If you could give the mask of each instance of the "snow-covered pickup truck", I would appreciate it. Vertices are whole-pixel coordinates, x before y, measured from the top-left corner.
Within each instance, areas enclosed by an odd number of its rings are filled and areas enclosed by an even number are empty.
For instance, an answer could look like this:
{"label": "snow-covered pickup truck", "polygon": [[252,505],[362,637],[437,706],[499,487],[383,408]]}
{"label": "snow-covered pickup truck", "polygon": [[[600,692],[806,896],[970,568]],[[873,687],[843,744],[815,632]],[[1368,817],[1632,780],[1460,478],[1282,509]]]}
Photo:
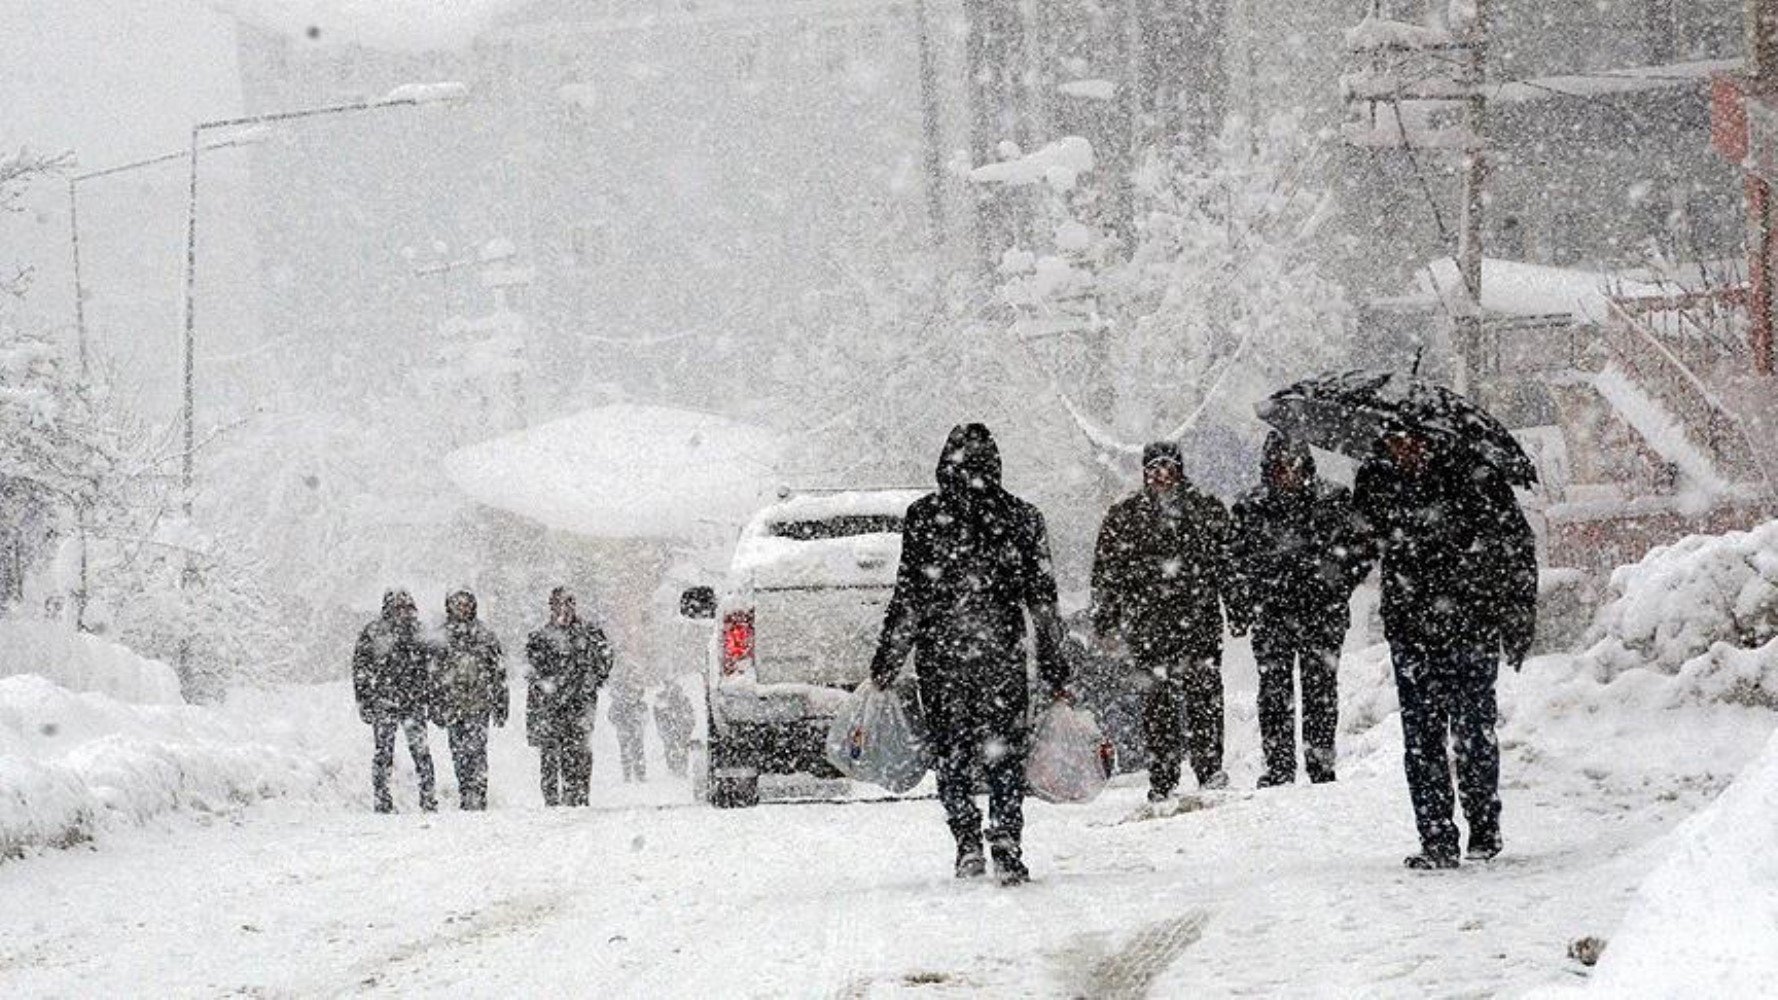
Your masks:
{"label": "snow-covered pickup truck", "polygon": [[825,733],[842,700],[866,677],[897,570],[905,510],[923,492],[906,488],[790,495],[758,512],[741,533],[727,577],[720,589],[693,588],[682,594],[681,611],[687,617],[716,619],[706,675],[709,720],[707,753],[709,800],[720,808],[757,805],[759,775],[800,773],[837,777],[822,755]]}

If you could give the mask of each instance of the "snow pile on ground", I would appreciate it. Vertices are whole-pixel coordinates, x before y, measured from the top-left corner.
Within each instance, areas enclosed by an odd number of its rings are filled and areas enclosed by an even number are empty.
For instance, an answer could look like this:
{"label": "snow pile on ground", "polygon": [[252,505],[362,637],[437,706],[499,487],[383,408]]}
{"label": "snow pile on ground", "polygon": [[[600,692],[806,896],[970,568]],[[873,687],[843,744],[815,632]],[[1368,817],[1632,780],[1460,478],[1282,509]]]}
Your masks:
{"label": "snow pile on ground", "polygon": [[269,798],[342,799],[341,769],[306,748],[273,745],[253,715],[182,704],[131,704],[101,693],[71,691],[37,675],[0,678],[0,859],[36,846],[72,846],[113,825],[134,824],[173,811],[215,812]]}
{"label": "snow pile on ground", "polygon": [[1639,563],[1614,570],[1610,585],[1615,598],[1600,611],[1592,633],[1592,645],[1581,659],[1598,680],[1608,681],[1639,668],[1680,677],[1676,695],[1778,708],[1778,520],[1745,532],[1689,537],[1675,544],[1653,550]]}
{"label": "snow pile on ground", "polygon": [[177,674],[165,663],[140,657],[129,649],[50,621],[0,620],[0,677],[24,674],[36,674],[70,691],[102,693],[122,702],[138,704],[182,704]]}
{"label": "snow pile on ground", "polygon": [[1772,850],[1772,832],[1778,829],[1778,739],[1775,735],[1759,758],[1714,803],[1687,821],[1673,834],[1673,853],[1643,883],[1622,926],[1609,943],[1589,989],[1604,996],[1751,996],[1769,993],[1778,979],[1778,854]]}

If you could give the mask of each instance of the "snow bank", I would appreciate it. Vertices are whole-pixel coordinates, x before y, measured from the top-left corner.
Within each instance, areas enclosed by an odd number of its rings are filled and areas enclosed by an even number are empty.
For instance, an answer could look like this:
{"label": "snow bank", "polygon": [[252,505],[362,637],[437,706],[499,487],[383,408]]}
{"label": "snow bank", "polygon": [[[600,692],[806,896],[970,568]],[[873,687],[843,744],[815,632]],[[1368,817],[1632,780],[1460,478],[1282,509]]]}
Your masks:
{"label": "snow bank", "polygon": [[[1518,316],[1543,316],[1568,315],[1581,322],[1596,321],[1604,317],[1609,297],[1657,297],[1665,294],[1661,286],[1625,280],[1609,274],[1489,258],[1483,262],[1482,305],[1485,312]],[[1469,298],[1455,259],[1441,258],[1430,263],[1418,276],[1423,287],[1441,296],[1456,309]]]}
{"label": "snow bank", "polygon": [[141,704],[179,704],[183,701],[176,673],[167,664],[144,658],[121,646],[49,621],[0,620],[0,677],[35,673],[69,691],[102,693],[122,702]]}
{"label": "snow bank", "polygon": [[743,523],[774,489],[780,441],[767,430],[712,414],[645,405],[619,404],[594,409],[458,450],[446,457],[445,467],[451,479],[476,502],[525,517],[553,529],[602,538],[694,538],[703,522]]}
{"label": "snow bank", "polygon": [[1778,982],[1778,853],[1773,850],[1773,831],[1778,829],[1778,736],[1774,736],[1761,756],[1713,803],[1674,832],[1672,853],[1642,884],[1626,920],[1610,942],[1589,986],[1591,992],[1610,997],[1767,996]]}
{"label": "snow bank", "polygon": [[285,797],[342,799],[338,768],[324,763],[325,758],[266,743],[259,720],[199,706],[130,704],[100,693],[76,693],[35,675],[0,678],[0,857],[16,856],[28,848],[82,843],[109,826],[136,823],[176,810],[214,812],[263,799]]}
{"label": "snow bank", "polygon": [[1693,536],[1649,552],[1640,562],[1614,570],[1609,584],[1614,597],[1600,612],[1590,637],[1593,643],[1581,659],[1598,679],[1608,681],[1631,670],[1643,669],[1680,677],[1680,691],[1697,698],[1778,707],[1778,520],[1744,532]]}

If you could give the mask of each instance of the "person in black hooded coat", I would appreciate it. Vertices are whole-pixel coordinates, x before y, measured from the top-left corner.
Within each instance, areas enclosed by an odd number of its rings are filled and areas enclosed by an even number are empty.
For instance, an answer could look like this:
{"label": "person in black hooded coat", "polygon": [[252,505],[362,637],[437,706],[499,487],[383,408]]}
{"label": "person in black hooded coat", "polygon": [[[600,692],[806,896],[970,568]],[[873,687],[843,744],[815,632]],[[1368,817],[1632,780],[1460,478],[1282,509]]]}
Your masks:
{"label": "person in black hooded coat", "polygon": [[352,670],[355,697],[361,719],[373,729],[372,777],[374,808],[381,813],[395,810],[389,785],[398,728],[405,733],[419,786],[420,807],[426,811],[436,810],[435,772],[428,742],[427,721],[434,693],[430,671],[430,651],[420,633],[415,602],[407,590],[391,589],[383,595],[381,616],[362,629],[353,651]]}
{"label": "person in black hooded coat", "polygon": [[578,616],[575,596],[564,587],[556,587],[549,595],[549,621],[527,638],[526,740],[539,750],[541,791],[546,806],[588,806],[592,756],[589,742],[599,689],[610,676],[613,660],[611,645],[601,627]]}
{"label": "person in black hooded coat", "polygon": [[1044,520],[1038,509],[1002,488],[1000,454],[989,430],[977,422],[952,429],[937,467],[938,490],[910,504],[905,518],[897,579],[871,669],[873,683],[887,690],[911,651],[915,658],[922,711],[935,754],[939,795],[957,846],[957,877],[985,875],[982,816],[972,797],[977,768],[986,775],[989,803],[988,845],[1001,881],[1012,885],[1029,879],[1021,849],[1029,700],[1025,647],[1027,612],[1033,624],[1038,672],[1055,697],[1061,697],[1068,671],[1061,655],[1062,630]]}
{"label": "person in black hooded coat", "polygon": [[1422,850],[1404,860],[1411,869],[1443,869],[1458,865],[1458,831],[1453,819],[1452,769],[1446,751],[1447,737],[1454,744],[1456,779],[1469,832],[1468,851],[1472,859],[1489,860],[1501,851],[1496,679],[1502,659],[1517,671],[1529,651],[1535,633],[1537,570],[1534,537],[1512,489],[1498,471],[1458,449],[1424,435],[1401,432],[1386,434],[1356,475],[1353,503],[1381,553],[1381,611],[1395,675],[1404,733],[1404,762]]}
{"label": "person in black hooded coat", "polygon": [[1233,581],[1228,602],[1232,633],[1240,635],[1252,628],[1254,654],[1259,669],[1258,712],[1265,768],[1259,787],[1291,783],[1296,779],[1296,679],[1300,669],[1305,768],[1312,783],[1335,779],[1335,738],[1338,718],[1337,673],[1340,652],[1350,621],[1350,597],[1375,555],[1353,511],[1350,490],[1319,478],[1308,446],[1272,432],[1262,450],[1262,485],[1237,501],[1233,509]]}

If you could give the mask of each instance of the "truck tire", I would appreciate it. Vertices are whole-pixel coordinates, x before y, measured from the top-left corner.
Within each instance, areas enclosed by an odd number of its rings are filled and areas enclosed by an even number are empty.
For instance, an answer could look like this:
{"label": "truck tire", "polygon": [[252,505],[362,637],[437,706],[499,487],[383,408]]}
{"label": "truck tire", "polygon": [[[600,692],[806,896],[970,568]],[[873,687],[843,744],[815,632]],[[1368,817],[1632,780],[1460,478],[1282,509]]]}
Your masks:
{"label": "truck tire", "polygon": [[710,804],[718,809],[749,808],[759,805],[758,775],[754,774],[746,777],[710,777]]}

